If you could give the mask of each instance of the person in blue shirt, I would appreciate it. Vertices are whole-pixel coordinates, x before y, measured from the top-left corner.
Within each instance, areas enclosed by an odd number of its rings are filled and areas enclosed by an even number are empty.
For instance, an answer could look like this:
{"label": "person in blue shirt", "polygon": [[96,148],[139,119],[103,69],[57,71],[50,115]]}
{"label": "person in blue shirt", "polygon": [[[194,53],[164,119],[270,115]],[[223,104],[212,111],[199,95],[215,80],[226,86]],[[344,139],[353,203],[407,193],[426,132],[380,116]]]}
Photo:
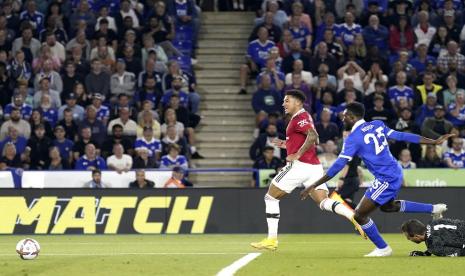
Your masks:
{"label": "person in blue shirt", "polygon": [[267,114],[276,112],[281,114],[282,110],[281,103],[282,105],[282,97],[278,91],[271,86],[271,79],[269,75],[263,75],[261,78],[261,82],[258,90],[254,94],[252,100],[252,107],[257,115],[260,111],[265,111]]}
{"label": "person in blue shirt", "polygon": [[96,155],[96,147],[92,144],[87,144],[85,148],[85,155],[84,155],[77,160],[75,166],[75,170],[93,170],[97,169],[102,170],[108,169],[105,161],[102,157]]}
{"label": "person in blue shirt", "polygon": [[70,140],[65,138],[66,132],[63,126],[59,125],[57,127],[56,125],[54,132],[55,138],[52,143],[53,143],[53,145],[59,149],[60,155],[62,159],[67,160],[68,164],[72,164],[73,156],[72,151],[74,144],[74,142]]}
{"label": "person in blue shirt", "polygon": [[375,250],[364,256],[371,257],[382,257],[392,255],[392,250],[381,236],[375,224],[369,215],[379,207],[384,212],[430,213],[438,219],[447,208],[445,204],[426,204],[396,199],[403,182],[402,170],[398,163],[391,153],[388,146],[388,139],[413,143],[439,145],[455,134],[446,134],[435,140],[409,133],[395,131],[385,126],[383,122],[377,120],[369,122],[364,121],[365,109],[362,103],[355,102],[347,105],[343,115],[343,121],[346,129],[351,129],[349,136],[345,139],[342,150],[338,158],[323,177],[311,185],[301,193],[301,198],[306,199],[315,187],[324,183],[336,176],[353,157],[357,156],[361,158],[369,171],[374,175],[375,179],[372,183],[371,187],[366,190],[365,194],[355,210],[354,218],[362,227],[366,235],[376,246]]}
{"label": "person in blue shirt", "polygon": [[465,168],[465,152],[463,149],[463,139],[459,137],[456,137],[452,139],[452,148],[448,151],[444,153],[443,158],[444,162],[448,168],[457,169]]}
{"label": "person in blue shirt", "polygon": [[269,40],[269,36],[268,31],[265,27],[261,27],[258,31],[258,39],[250,42],[248,46],[246,58],[246,63],[241,65],[240,70],[240,89],[239,94],[247,94],[246,87],[249,74],[256,76],[261,70],[265,65],[267,57],[268,58],[270,51],[275,45],[274,41]]}
{"label": "person in blue shirt", "polygon": [[293,37],[293,39],[299,41],[302,50],[307,54],[311,54],[312,36],[312,35],[311,31],[300,22],[300,16],[292,16],[290,22],[289,30],[291,33]]}
{"label": "person in blue shirt", "polygon": [[170,101],[172,95],[178,95],[179,97],[180,102],[180,106],[187,108],[189,107],[189,96],[187,92],[182,91],[183,84],[183,80],[181,76],[175,76],[172,82],[171,89],[167,90],[164,94],[161,100],[162,107],[166,108],[168,105]]}
{"label": "person in blue shirt", "polygon": [[369,25],[364,28],[362,32],[365,43],[367,47],[376,46],[378,47],[379,51],[387,56],[389,36],[389,30],[384,26],[380,24],[380,18],[376,15],[371,15],[369,18]]}
{"label": "person in blue shirt", "polygon": [[412,108],[414,101],[414,94],[413,89],[408,86],[405,85],[405,84],[407,80],[407,76],[405,72],[401,71],[397,73],[396,78],[396,83],[397,85],[390,87],[387,94],[388,94],[390,100],[392,105],[396,112],[397,110],[398,112],[400,102],[403,101],[407,101],[408,105],[408,107]]}
{"label": "person in blue shirt", "polygon": [[335,29],[336,39],[338,43],[347,47],[353,44],[356,34],[361,34],[362,30],[360,25],[355,23],[355,16],[350,12],[346,12],[345,17],[345,22],[341,24]]}
{"label": "person in blue shirt", "polygon": [[149,153],[148,157],[154,157],[157,162],[160,158],[160,154],[162,150],[162,146],[161,141],[153,137],[153,129],[150,127],[144,127],[143,130],[143,137],[137,139],[134,144],[134,149],[138,152],[142,149],[147,149]]}
{"label": "person in blue shirt", "polygon": [[24,137],[19,135],[18,130],[13,126],[9,126],[8,129],[8,135],[3,139],[5,140],[0,141],[0,153],[2,152],[5,145],[9,143],[11,143],[15,145],[16,149],[16,154],[20,156],[20,155],[24,153],[27,145],[28,144],[28,140]]}
{"label": "person in blue shirt", "polygon": [[187,170],[189,166],[187,158],[183,155],[179,155],[180,149],[179,145],[175,144],[170,144],[168,147],[168,153],[169,154],[162,156],[160,164],[160,169],[167,168],[172,168],[176,166],[178,166],[182,168],[183,169]]}
{"label": "person in blue shirt", "polygon": [[27,9],[20,13],[20,20],[23,21],[28,21],[32,26],[35,31],[36,35],[37,35],[41,32],[44,27],[44,15],[41,13],[37,11],[37,9],[36,4],[34,0],[28,0],[25,5],[26,8]]}
{"label": "person in blue shirt", "polygon": [[21,94],[17,93],[13,96],[13,102],[6,105],[4,111],[4,119],[7,120],[9,119],[11,112],[13,108],[17,108],[19,109],[21,114],[21,118],[25,120],[29,120],[32,114],[33,107],[32,106],[25,103],[25,99],[24,98]]}

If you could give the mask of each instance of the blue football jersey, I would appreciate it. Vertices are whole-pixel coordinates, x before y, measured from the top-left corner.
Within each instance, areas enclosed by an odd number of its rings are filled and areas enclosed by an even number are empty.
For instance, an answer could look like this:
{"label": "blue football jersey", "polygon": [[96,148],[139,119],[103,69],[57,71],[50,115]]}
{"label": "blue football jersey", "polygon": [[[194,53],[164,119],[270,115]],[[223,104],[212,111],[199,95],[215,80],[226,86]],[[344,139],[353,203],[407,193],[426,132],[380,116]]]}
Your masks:
{"label": "blue football jersey", "polygon": [[353,44],[356,35],[362,33],[362,30],[360,25],[354,23],[352,26],[349,26],[345,23],[338,25],[336,29],[335,28],[335,33],[336,37],[341,37],[341,38],[345,45],[349,46]]}
{"label": "blue football jersey", "polygon": [[444,160],[449,159],[451,160],[453,164],[460,168],[465,168],[465,151],[462,150],[460,153],[456,153],[453,151],[451,151],[445,152],[443,158]]}
{"label": "blue football jersey", "polygon": [[368,169],[378,180],[393,183],[402,178],[402,170],[396,160],[392,155],[389,149],[387,140],[394,131],[385,126],[383,122],[378,120],[367,122],[360,120],[354,126],[349,136],[345,139],[343,147],[339,157],[350,160],[357,155],[362,159]]}
{"label": "blue football jersey", "polygon": [[263,44],[257,39],[258,40],[251,41],[248,46],[247,52],[247,56],[251,58],[256,64],[259,68],[261,68],[265,66],[266,60],[268,58],[271,48],[275,46],[275,43],[269,40],[268,40]]}
{"label": "blue football jersey", "polygon": [[388,96],[390,99],[395,101],[395,103],[399,103],[400,101],[404,99],[405,100],[408,102],[410,100],[414,100],[414,94],[412,88],[411,88],[407,86],[402,87],[402,88],[398,86],[392,86],[394,87],[390,87],[388,91]]}

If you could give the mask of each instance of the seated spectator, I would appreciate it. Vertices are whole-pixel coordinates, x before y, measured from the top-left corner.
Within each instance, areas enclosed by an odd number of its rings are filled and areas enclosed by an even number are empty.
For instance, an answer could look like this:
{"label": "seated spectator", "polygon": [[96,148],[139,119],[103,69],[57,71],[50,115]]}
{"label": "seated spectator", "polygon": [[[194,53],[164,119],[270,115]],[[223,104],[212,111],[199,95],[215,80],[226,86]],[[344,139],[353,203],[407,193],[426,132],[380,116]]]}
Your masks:
{"label": "seated spectator", "polygon": [[137,130],[137,123],[131,119],[130,118],[130,112],[128,108],[122,107],[124,108],[119,109],[119,117],[109,122],[107,129],[109,135],[111,133],[113,125],[118,124],[122,126],[123,126],[123,135],[130,136],[136,136]]}
{"label": "seated spectator", "polygon": [[25,159],[29,169],[36,170],[47,170],[46,166],[49,161],[49,149],[52,145],[52,141],[49,137],[45,136],[45,128],[43,124],[38,124],[34,129],[34,134],[29,140],[25,152]]}
{"label": "seated spectator", "polygon": [[313,85],[313,76],[311,72],[307,71],[304,70],[304,65],[303,61],[299,59],[300,60],[295,60],[293,64],[293,71],[285,75],[285,84],[287,85],[291,85],[292,83],[292,78],[293,74],[300,74],[301,76],[302,81],[303,81],[310,86]]}
{"label": "seated spectator", "polygon": [[131,156],[127,154],[124,154],[124,149],[122,145],[120,144],[114,144],[113,149],[113,155],[109,156],[107,159],[107,165],[109,169],[114,170],[118,173],[120,174],[123,172],[127,172],[132,168],[133,160]]}
{"label": "seated spectator", "polygon": [[276,45],[269,38],[268,32],[266,28],[263,27],[258,30],[258,39],[251,42],[249,44],[246,57],[247,61],[246,64],[241,65],[240,70],[240,94],[245,94],[247,93],[246,89],[247,81],[249,74],[256,75],[261,71],[261,68],[265,66],[266,59],[268,55],[270,49]]}
{"label": "seated spectator", "polygon": [[93,95],[92,96],[92,101],[90,106],[94,107],[96,114],[97,112],[96,116],[97,120],[101,121],[104,125],[107,125],[108,121],[110,118],[110,108],[102,103],[105,99],[105,97],[101,94],[97,93]]}
{"label": "seated spectator", "polygon": [[337,152],[337,147],[334,141],[333,140],[329,140],[325,142],[327,143],[321,144],[321,148],[324,149],[322,153],[318,154],[318,158],[320,161],[324,169],[327,169],[333,165],[337,158],[338,157]]}
{"label": "seated spectator", "polygon": [[[91,44],[89,40],[87,38],[86,32],[82,30],[81,30],[77,32],[75,37],[70,40],[66,45],[66,47],[65,47],[67,51],[72,51],[75,49],[81,49],[79,50],[83,52],[83,57],[87,60],[90,58]],[[64,91],[66,91],[65,88]]]}
{"label": "seated spectator", "polygon": [[388,84],[388,77],[382,70],[379,63],[377,62],[373,62],[370,67],[370,69],[366,74],[365,78],[363,80],[363,92],[364,90],[363,96],[367,96],[375,92],[376,90],[374,85],[378,82],[384,85]]}
{"label": "seated spectator", "polygon": [[41,83],[40,85],[41,80],[45,78],[49,80],[49,88],[52,90],[56,91],[60,94],[63,90],[63,83],[62,79],[60,75],[57,71],[53,70],[53,64],[52,60],[48,59],[43,62],[42,68],[36,75],[34,81],[34,88],[37,92],[41,87]]}
{"label": "seated spectator", "polygon": [[182,90],[183,82],[183,78],[180,76],[175,76],[172,81],[171,88],[171,89],[165,91],[164,95],[161,99],[161,104],[163,108],[166,108],[169,103],[171,97],[174,95],[178,96],[180,101],[180,105],[188,110],[189,106],[189,97],[187,93]]}
{"label": "seated spectator", "polygon": [[402,168],[403,169],[415,169],[416,167],[416,163],[412,161],[412,157],[410,152],[408,149],[404,149],[400,151],[398,163]]}
{"label": "seated spectator", "polygon": [[92,138],[91,127],[85,126],[80,129],[80,136],[79,138],[74,145],[72,151],[73,151],[73,155],[74,161],[76,161],[82,156],[85,154],[85,149],[88,144],[93,144],[95,147],[96,143]]}
{"label": "seated spectator", "polygon": [[123,128],[120,124],[115,124],[112,128],[112,135],[108,137],[105,141],[102,146],[102,154],[101,152],[102,157],[107,158],[112,154],[114,145],[116,144],[120,144],[122,145],[124,150],[127,154],[132,156],[134,152],[133,145],[132,141],[128,138],[124,136],[123,135]]}
{"label": "seated spectator", "polygon": [[249,155],[250,159],[255,160],[260,157],[263,151],[266,146],[270,146],[274,148],[274,156],[284,161],[286,155],[285,150],[280,148],[272,142],[276,139],[285,140],[285,135],[278,133],[275,125],[269,124],[267,128],[265,133],[259,135],[258,137],[251,146],[249,151]]}
{"label": "seated spectator", "polygon": [[436,64],[436,59],[435,57],[428,54],[426,44],[422,43],[421,43],[416,46],[416,51],[414,57],[410,58],[409,64],[415,69],[417,74],[421,74],[425,71],[429,64]]}
{"label": "seated spectator", "polygon": [[142,88],[138,91],[136,93],[134,97],[134,101],[136,104],[137,108],[141,109],[142,107],[143,102],[147,100],[151,102],[153,107],[156,109],[160,108],[161,99],[163,96],[163,92],[157,85],[156,79],[152,76],[148,76],[145,80]]}
{"label": "seated spectator", "polygon": [[75,170],[93,170],[98,169],[102,170],[107,169],[107,166],[105,160],[101,157],[97,155],[96,148],[94,145],[89,143],[85,147],[85,154],[77,160],[75,166]]}
{"label": "seated spectator", "polygon": [[[136,78],[136,83],[135,83],[137,86],[137,78],[140,73],[143,70],[142,63],[139,56],[135,56],[135,51],[137,50],[130,46],[125,45],[127,46],[124,46],[122,54],[123,54],[123,59],[126,65],[126,71],[127,71],[134,74]],[[156,68],[158,72],[162,72],[166,71],[166,66],[163,66],[163,62],[161,67],[160,69],[160,63],[157,63],[157,64]],[[151,59],[153,54],[156,61],[156,52],[153,49],[149,52],[149,56]]]}
{"label": "seated spectator", "polygon": [[335,41],[335,37],[333,31],[330,29],[326,29],[324,32],[324,37],[323,42],[325,42],[327,46],[328,50],[328,51],[332,56],[336,58],[339,63],[342,63],[344,60],[344,50],[342,46],[337,42]]}
{"label": "seated spectator", "polygon": [[41,46],[40,41],[33,37],[33,27],[28,23],[23,22],[19,27],[20,33],[21,31],[21,36],[17,38],[13,41],[12,48],[12,53],[16,53],[18,50],[25,49],[25,59],[30,65],[34,58],[38,56],[39,50]]}
{"label": "seated spectator", "polygon": [[[144,32],[143,39],[143,47],[141,50],[141,58],[142,56],[141,64],[143,65],[143,69],[147,71],[151,70],[160,73],[164,73],[167,69],[165,63],[168,62],[168,58],[165,52],[161,46],[155,43],[153,36],[150,35],[150,32]],[[157,26],[159,24],[158,19],[154,18],[149,18],[149,25],[156,22]],[[151,65],[156,65],[151,68],[147,68],[147,64],[150,59],[152,60]],[[155,58],[149,58],[150,54],[155,54]]]}
{"label": "seated spectator", "polygon": [[177,167],[173,167],[172,176],[172,177],[165,182],[164,187],[165,188],[180,188],[191,187],[194,185],[190,182],[189,182],[185,176],[185,172],[183,168],[176,166]]}
{"label": "seated spectator", "polygon": [[344,87],[344,80],[347,79],[351,79],[353,82],[354,88],[359,91],[364,91],[363,86],[363,80],[366,74],[366,73],[356,62],[350,61],[345,65],[340,68],[339,68],[337,73],[339,82],[338,85],[338,91],[340,91],[345,88]]}
{"label": "seated spectator", "polygon": [[281,67],[281,71],[285,74],[291,73],[293,70],[293,65],[296,60],[301,60],[303,63],[303,69],[307,71],[310,70],[311,60],[309,63],[309,60],[307,56],[305,56],[303,51],[298,40],[294,39],[290,42],[289,47],[289,51],[288,55],[283,58]]}
{"label": "seated spectator", "polygon": [[446,53],[438,58],[437,63],[439,71],[445,74],[448,73],[449,65],[451,63],[455,63],[456,65],[457,71],[463,72],[465,69],[465,56],[460,53],[459,50],[459,45],[454,41],[449,41],[447,44],[447,53]]}
{"label": "seated spectator", "polygon": [[263,149],[262,156],[258,157],[255,161],[253,167],[255,169],[272,169],[276,171],[276,172],[281,168],[283,167],[283,163],[282,160],[274,156],[274,147],[270,146],[265,146]]}
{"label": "seated spectator", "polygon": [[72,93],[70,93],[66,96],[65,100],[66,104],[61,106],[58,110],[58,120],[63,120],[64,116],[64,110],[68,108],[72,111],[73,120],[75,120],[79,122],[83,120],[85,111],[83,107],[79,105],[77,105],[77,98],[76,94]]}
{"label": "seated spectator", "polygon": [[324,144],[328,141],[330,140],[335,141],[340,137],[340,133],[338,125],[333,122],[331,122],[331,111],[324,107],[320,114],[320,120],[315,123],[315,129],[317,132],[319,136],[319,142],[320,144]]}
{"label": "seated spectator", "polygon": [[464,163],[465,156],[465,152],[463,149],[463,139],[458,137],[456,137],[452,139],[452,149],[449,151],[445,152],[443,158],[444,162],[448,168],[458,169],[463,168],[465,168],[465,161]]}
{"label": "seated spectator", "polygon": [[338,92],[336,96],[336,104],[340,104],[344,102],[346,97],[347,92],[350,91],[355,93],[356,99],[358,102],[362,102],[363,100],[363,95],[362,91],[355,88],[354,86],[354,82],[352,79],[348,78],[343,81],[343,88],[340,90]]}
{"label": "seated spectator", "polygon": [[61,158],[68,166],[72,164],[73,160],[73,157],[72,150],[74,146],[74,142],[73,141],[66,138],[65,135],[66,135],[64,127],[60,125],[59,125],[55,127],[54,132],[55,138],[52,142],[53,146],[57,148],[59,150],[59,154]]}
{"label": "seated spectator", "polygon": [[[335,21],[336,21],[335,18],[334,14],[330,11],[324,13],[324,9],[323,7],[321,8],[317,8],[318,13],[315,13],[315,17],[320,18],[316,20],[316,21],[318,25],[316,30],[315,41],[315,45],[317,45],[322,41],[324,40],[324,35],[327,29],[328,30],[334,34],[336,29],[338,26]],[[316,5],[320,5],[321,6],[320,2],[315,2]],[[323,15],[325,16],[322,20],[321,17]],[[321,10],[323,10],[324,15],[321,11]]]}
{"label": "seated spectator", "polygon": [[39,83],[40,88],[34,94],[33,102],[34,104],[34,108],[37,108],[40,104],[40,100],[42,97],[42,95],[48,95],[51,97],[52,105],[53,108],[59,108],[61,105],[61,100],[59,92],[50,88],[49,83],[50,82],[48,78],[42,78]]}
{"label": "seated spectator", "polygon": [[25,58],[25,52],[20,49],[12,53],[14,55],[14,59],[12,59],[9,65],[9,75],[11,76],[12,80],[19,82],[20,81],[25,81],[28,83],[32,77],[33,72],[32,69],[30,62],[26,61]]}
{"label": "seated spectator", "polygon": [[407,80],[407,76],[405,72],[401,71],[397,73],[396,78],[396,85],[389,88],[388,93],[388,95],[395,112],[398,114],[400,101],[403,100],[407,102],[409,108],[413,107],[414,100],[414,96],[413,91],[410,87],[406,86],[405,84]]}
{"label": "seated spectator", "polygon": [[153,131],[151,127],[144,127],[142,135],[142,137],[137,139],[134,144],[134,148],[136,152],[136,153],[142,148],[147,148],[149,151],[149,157],[155,157],[155,160],[160,160],[160,158],[162,150],[162,145],[160,140],[156,139],[153,135]]}
{"label": "seated spectator", "polygon": [[258,39],[258,30],[262,27],[266,28],[268,31],[269,36],[269,40],[273,41],[274,43],[278,43],[281,39],[281,34],[282,32],[281,27],[277,26],[273,21],[273,16],[274,16],[272,12],[269,11],[264,14],[264,19],[262,23],[256,25],[253,30],[248,39],[249,42],[253,41],[257,39]]}
{"label": "seated spectator", "polygon": [[48,122],[52,128],[57,124],[58,120],[58,112],[57,108],[53,108],[52,106],[51,99],[49,95],[42,95],[41,99],[40,100],[40,104],[37,110],[40,112],[44,121]]}
{"label": "seated spectator", "polygon": [[112,97],[111,95],[110,102],[116,102],[116,97],[120,94],[125,94],[129,96],[134,96],[134,94],[136,83],[136,77],[134,73],[126,71],[126,64],[124,59],[119,58],[116,63],[116,69],[115,73],[111,76],[110,81],[110,86]]}
{"label": "seated spectator", "polygon": [[415,35],[412,27],[410,26],[408,18],[405,16],[401,16],[395,25],[391,25],[389,32],[389,47],[392,52],[398,52],[401,50],[413,51],[414,47],[415,39]]}
{"label": "seated spectator", "polygon": [[91,67],[92,69],[90,73],[86,76],[85,80],[85,84],[86,90],[90,95],[97,94],[97,93],[102,95],[107,98],[110,94],[110,80],[111,76],[107,72],[103,71],[102,64],[100,60],[95,58],[91,62]]}
{"label": "seated spectator", "polygon": [[298,41],[300,45],[300,47],[303,51],[303,54],[307,56],[311,54],[312,50],[311,51],[312,39],[311,30],[306,27],[305,25],[301,24],[301,16],[297,15],[293,15],[289,18],[291,18],[289,22],[289,29],[294,39]]}
{"label": "seated spectator", "polygon": [[24,137],[28,140],[31,134],[31,128],[28,122],[22,119],[21,118],[21,114],[19,109],[17,108],[13,108],[11,112],[10,119],[6,121],[1,125],[0,132],[0,140],[4,140],[6,136],[10,127],[14,127],[18,132],[19,135]]}
{"label": "seated spectator", "polygon": [[[398,120],[394,121],[392,125],[392,129],[397,131],[406,132],[417,134],[421,132],[416,125],[412,118],[412,112],[410,108],[404,107],[400,112],[400,116]],[[399,156],[401,150],[406,148],[410,150],[413,162],[419,162],[421,155],[421,149],[420,144],[408,143],[401,141],[396,141],[390,145],[390,149],[393,156]]]}
{"label": "seated spectator", "polygon": [[282,103],[282,98],[278,91],[277,91],[271,87],[271,79],[268,75],[264,75],[261,80],[259,88],[254,94],[252,100],[252,106],[256,114],[261,111],[264,111],[268,113],[277,112],[281,113],[282,109],[281,105]]}
{"label": "seated spectator", "polygon": [[446,80],[447,88],[445,88],[437,93],[439,103],[445,106],[449,106],[451,103],[455,102],[456,95],[460,92],[465,94],[465,90],[461,88],[457,87],[457,78],[453,75],[449,75]]}
{"label": "seated spectator", "polygon": [[[89,105],[86,109],[86,115],[83,121],[79,124],[79,129],[85,128],[83,127],[88,127],[92,129],[92,139],[97,143],[95,147],[100,147],[105,140],[107,135],[107,131],[103,122],[97,119],[97,111],[95,107],[91,105]],[[111,130],[111,126],[109,129]]]}
{"label": "seated spectator", "polygon": [[73,117],[73,113],[71,109],[65,109],[63,112],[63,119],[58,122],[58,125],[63,127],[65,131],[65,137],[70,140],[73,141],[77,141],[78,139],[78,125],[75,121]]}
{"label": "seated spectator", "polygon": [[335,76],[333,75],[328,74],[328,66],[323,63],[319,66],[318,71],[318,75],[314,76],[313,80],[313,84],[314,90],[317,89],[317,90],[326,91],[336,92],[337,84],[337,80]]}
{"label": "seated spectator", "polygon": [[362,30],[360,25],[355,23],[355,17],[353,13],[349,11],[345,13],[344,19],[344,23],[339,25],[337,29],[335,30],[336,36],[336,41],[340,44],[345,48],[350,46],[353,44],[356,34],[361,34]]}
{"label": "seated spectator", "polygon": [[435,94],[442,90],[442,86],[434,83],[434,81],[435,77],[433,73],[429,72],[425,72],[423,76],[423,84],[421,85],[416,86],[416,91],[415,95],[417,106],[420,105],[425,104],[427,96],[430,92]]}
{"label": "seated spectator", "polygon": [[292,34],[289,29],[285,29],[283,32],[281,40],[276,45],[276,46],[279,50],[279,53],[280,57],[284,59],[285,58],[292,54],[291,44],[293,40]]}
{"label": "seated spectator", "polygon": [[264,133],[265,133],[267,128],[269,124],[272,124],[276,126],[278,134],[279,133],[283,133],[283,135],[286,131],[286,127],[285,122],[279,113],[270,113],[272,114],[267,114],[267,117],[259,121],[258,125],[259,129],[259,133],[258,131],[254,137],[257,138],[259,134]]}
{"label": "seated spectator", "polygon": [[316,104],[315,102],[316,110],[316,117],[317,121],[321,120],[321,112],[326,108],[331,114],[331,122],[338,123],[337,111],[337,107],[334,104],[334,95],[335,94],[330,91],[321,91],[323,92],[318,92],[316,95]]}
{"label": "seated spectator", "polygon": [[443,25],[447,30],[449,36],[451,40],[458,42],[460,41],[460,34],[463,23],[461,21],[460,23],[460,27],[457,23],[456,25],[455,17],[455,13],[456,12],[454,10],[446,11],[443,13]]}
{"label": "seated spectator", "polygon": [[87,93],[86,88],[83,83],[76,83],[74,87],[73,92],[76,96],[76,103],[81,106],[83,107],[87,107],[90,103],[91,104],[92,97],[93,95]]}
{"label": "seated spectator", "polygon": [[450,37],[447,28],[444,26],[439,26],[437,31],[432,40],[427,51],[428,51],[428,54],[436,58],[443,55],[447,53],[447,45],[451,38]]}
{"label": "seated spectator", "polygon": [[119,114],[119,110],[123,108],[127,108],[129,111],[130,120],[131,119],[136,121],[137,111],[133,105],[133,103],[128,95],[124,94],[119,94],[117,98],[117,102],[111,107],[110,112],[110,120],[118,118]]}
{"label": "seated spectator", "polygon": [[427,11],[420,11],[418,14],[418,23],[416,27],[415,25],[414,32],[415,33],[417,40],[417,45],[421,43],[424,43],[428,48],[430,43],[436,32],[436,28],[429,23],[429,15]]}
{"label": "seated spectator", "polygon": [[[329,53],[327,44],[324,42],[320,42],[316,47],[315,54],[310,60],[310,70],[314,76],[318,76],[320,72],[320,65],[322,64],[326,64],[327,66],[327,74],[335,76],[338,70],[338,64],[339,66],[337,59]],[[305,66],[305,62],[304,60],[304,64]]]}
{"label": "seated spectator", "polygon": [[153,181],[146,179],[145,172],[143,169],[140,169],[136,171],[136,180],[132,182],[130,182],[129,187],[130,188],[137,188],[141,189],[148,188],[155,188],[155,184]]}
{"label": "seated spectator", "polygon": [[187,170],[189,166],[187,158],[183,155],[180,155],[180,148],[176,143],[175,145],[174,143],[169,145],[167,150],[168,154],[161,157],[160,166],[161,169],[172,168],[176,166],[178,166],[186,170]]}
{"label": "seated spectator", "polygon": [[16,92],[13,96],[13,102],[6,105],[3,111],[3,116],[5,120],[8,120],[13,109],[13,108],[17,108],[20,110],[21,118],[21,119],[28,120],[30,119],[32,112],[33,107],[25,103],[25,99],[21,94],[17,93]]}
{"label": "seated spectator", "polygon": [[356,101],[356,92],[352,89],[350,89],[345,91],[345,95],[344,102],[343,102],[337,106],[336,111],[337,115],[341,122],[342,122],[343,118],[343,113],[348,104],[352,103]]}
{"label": "seated spectator", "polygon": [[395,115],[389,110],[384,107],[384,98],[382,95],[376,94],[373,98],[373,103],[374,107],[368,110],[365,117],[367,121],[379,120],[383,121],[386,125],[389,125],[392,121],[393,120]]}
{"label": "seated spectator", "polygon": [[417,112],[415,117],[415,121],[417,125],[417,126],[421,127],[422,126],[425,119],[434,116],[435,108],[437,104],[437,97],[435,93],[429,92],[426,101],[426,103],[417,108]]}
{"label": "seated spectator", "polygon": [[465,93],[461,92],[457,92],[455,102],[452,103],[448,106],[447,111],[448,109],[447,119],[455,126],[459,127],[465,126]]}
{"label": "seated spectator", "polygon": [[167,127],[166,134],[163,138],[161,142],[162,142],[162,145],[163,155],[168,153],[168,146],[172,144],[176,144],[179,146],[180,150],[180,154],[186,156],[190,153],[189,148],[189,146],[185,137],[181,136],[179,136],[175,125],[168,125]]}
{"label": "seated spectator", "polygon": [[101,171],[98,169],[93,169],[92,172],[92,180],[87,182],[84,184],[84,188],[94,188],[92,189],[99,188],[106,188],[110,187],[110,185],[106,183],[102,182],[101,177]]}
{"label": "seated spectator", "polygon": [[[262,10],[265,10],[271,12],[273,16],[273,23],[275,24],[282,29],[284,26],[288,21],[288,17],[286,13],[286,12],[281,9],[277,0],[269,0],[267,1],[263,1],[262,4]],[[265,19],[263,17],[255,19],[255,25],[261,24]]]}
{"label": "seated spectator", "polygon": [[[53,130],[50,123],[44,119],[43,115],[42,114],[39,110],[40,109],[36,109],[34,110],[33,110],[29,123],[31,127],[31,129],[35,129],[35,127],[39,125],[43,125],[45,129],[45,134],[47,137],[54,138],[53,131]],[[34,136],[35,135],[33,131],[30,136]]]}
{"label": "seated spectator", "polygon": [[60,155],[60,151],[56,146],[52,146],[49,150],[49,158],[48,162],[45,166],[46,169],[51,170],[69,170],[71,167],[69,162]]}
{"label": "seated spectator", "polygon": [[436,139],[445,134],[450,133],[453,126],[451,122],[450,122],[444,118],[446,114],[443,105],[437,105],[434,109],[434,117],[427,118],[423,123],[421,127],[421,134],[426,137],[432,139]]}
{"label": "seated spectator", "polygon": [[[152,113],[149,111],[143,111],[142,113],[142,117],[138,120],[137,131],[137,137],[139,138],[143,136],[143,128],[148,127],[152,128],[153,132],[154,138],[159,140],[161,136],[161,128],[160,123],[156,120],[154,120]],[[173,112],[174,114],[174,110],[172,110]]]}
{"label": "seated spectator", "polygon": [[281,72],[279,71],[280,69],[276,67],[276,64],[274,59],[271,56],[267,58],[265,67],[263,68],[261,73],[258,75],[257,80],[257,85],[260,85],[262,77],[266,75],[270,77],[271,83],[271,88],[278,91],[282,90],[284,86],[285,75]]}
{"label": "seated spectator", "polygon": [[155,156],[150,157],[149,154],[149,150],[146,148],[139,148],[137,156],[132,160],[134,160],[133,165],[133,169],[155,168],[156,168],[160,167],[155,158]]}
{"label": "seated spectator", "polygon": [[310,114],[312,113],[313,95],[311,88],[311,86],[306,83],[302,80],[302,75],[299,73],[291,73],[293,74],[292,78],[292,82],[291,85],[288,85],[284,88],[283,93],[285,95],[286,91],[293,90],[299,90],[303,92],[306,97],[306,101],[304,103],[304,109],[308,111]]}
{"label": "seated spectator", "polygon": [[19,135],[18,131],[15,127],[11,126],[8,129],[8,134],[4,139],[0,141],[0,152],[1,152],[3,148],[7,143],[11,143],[15,145],[16,153],[21,156],[24,152],[26,148],[28,141],[28,139],[24,138],[25,137]]}
{"label": "seated spectator", "polygon": [[164,119],[164,123],[161,125],[160,130],[161,128],[161,133],[164,137],[166,135],[168,126],[172,125],[175,126],[176,130],[178,136],[183,137],[184,135],[185,129],[184,124],[178,121],[177,122],[177,117],[175,112],[173,109],[169,108],[165,110]]}
{"label": "seated spectator", "polygon": [[443,163],[441,159],[438,155],[437,150],[435,145],[427,145],[426,148],[425,156],[421,159],[418,165],[419,168],[439,168],[443,166]]}
{"label": "seated spectator", "polygon": [[15,168],[22,168],[23,166],[20,156],[17,154],[15,145],[12,143],[6,143],[3,148],[2,153],[2,155],[0,159],[0,170],[5,170]]}
{"label": "seated spectator", "polygon": [[380,24],[380,18],[376,15],[371,15],[369,18],[369,25],[363,28],[363,35],[367,47],[371,47],[374,46],[378,47],[379,51],[384,54],[387,54],[388,48],[389,30],[384,26]]}

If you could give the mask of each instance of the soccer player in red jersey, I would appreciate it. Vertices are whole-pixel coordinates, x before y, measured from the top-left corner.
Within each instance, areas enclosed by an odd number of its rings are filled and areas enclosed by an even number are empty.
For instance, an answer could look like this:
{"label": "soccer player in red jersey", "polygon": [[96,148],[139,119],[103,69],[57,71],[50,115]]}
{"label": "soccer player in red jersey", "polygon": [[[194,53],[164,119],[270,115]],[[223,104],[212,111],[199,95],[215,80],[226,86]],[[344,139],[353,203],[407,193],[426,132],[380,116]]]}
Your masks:
{"label": "soccer player in red jersey", "polygon": [[[278,245],[277,235],[280,212],[279,201],[285,196],[293,191],[296,187],[307,187],[313,183],[324,175],[324,170],[317,157],[316,146],[318,143],[318,135],[315,129],[311,115],[302,107],[306,99],[305,95],[299,90],[290,90],[286,92],[283,105],[285,113],[290,115],[291,119],[286,130],[286,141],[277,139],[273,142],[278,146],[287,150],[287,164],[274,178],[265,197],[266,213],[268,228],[268,237],[259,242],[251,243],[251,246],[258,249],[276,250]],[[329,192],[326,184],[322,184],[311,191],[310,196],[319,206],[323,210],[336,213],[347,218],[354,224],[363,237],[366,237],[363,231],[353,218],[354,212],[343,204],[327,197]]]}

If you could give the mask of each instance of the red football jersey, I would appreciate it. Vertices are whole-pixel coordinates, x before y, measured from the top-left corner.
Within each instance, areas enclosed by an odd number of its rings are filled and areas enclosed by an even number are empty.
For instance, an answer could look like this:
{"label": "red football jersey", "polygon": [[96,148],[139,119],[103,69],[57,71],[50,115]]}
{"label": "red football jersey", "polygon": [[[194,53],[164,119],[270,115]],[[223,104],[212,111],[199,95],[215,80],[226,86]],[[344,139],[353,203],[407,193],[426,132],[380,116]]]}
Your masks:
{"label": "red football jersey", "polygon": [[[301,147],[304,143],[306,139],[307,135],[307,131],[310,129],[314,129],[314,126],[312,118],[309,113],[302,109],[291,118],[291,119],[287,127],[286,132],[286,149],[288,155],[296,153]],[[312,146],[300,157],[299,161],[310,164],[321,164],[317,157],[316,146]]]}

